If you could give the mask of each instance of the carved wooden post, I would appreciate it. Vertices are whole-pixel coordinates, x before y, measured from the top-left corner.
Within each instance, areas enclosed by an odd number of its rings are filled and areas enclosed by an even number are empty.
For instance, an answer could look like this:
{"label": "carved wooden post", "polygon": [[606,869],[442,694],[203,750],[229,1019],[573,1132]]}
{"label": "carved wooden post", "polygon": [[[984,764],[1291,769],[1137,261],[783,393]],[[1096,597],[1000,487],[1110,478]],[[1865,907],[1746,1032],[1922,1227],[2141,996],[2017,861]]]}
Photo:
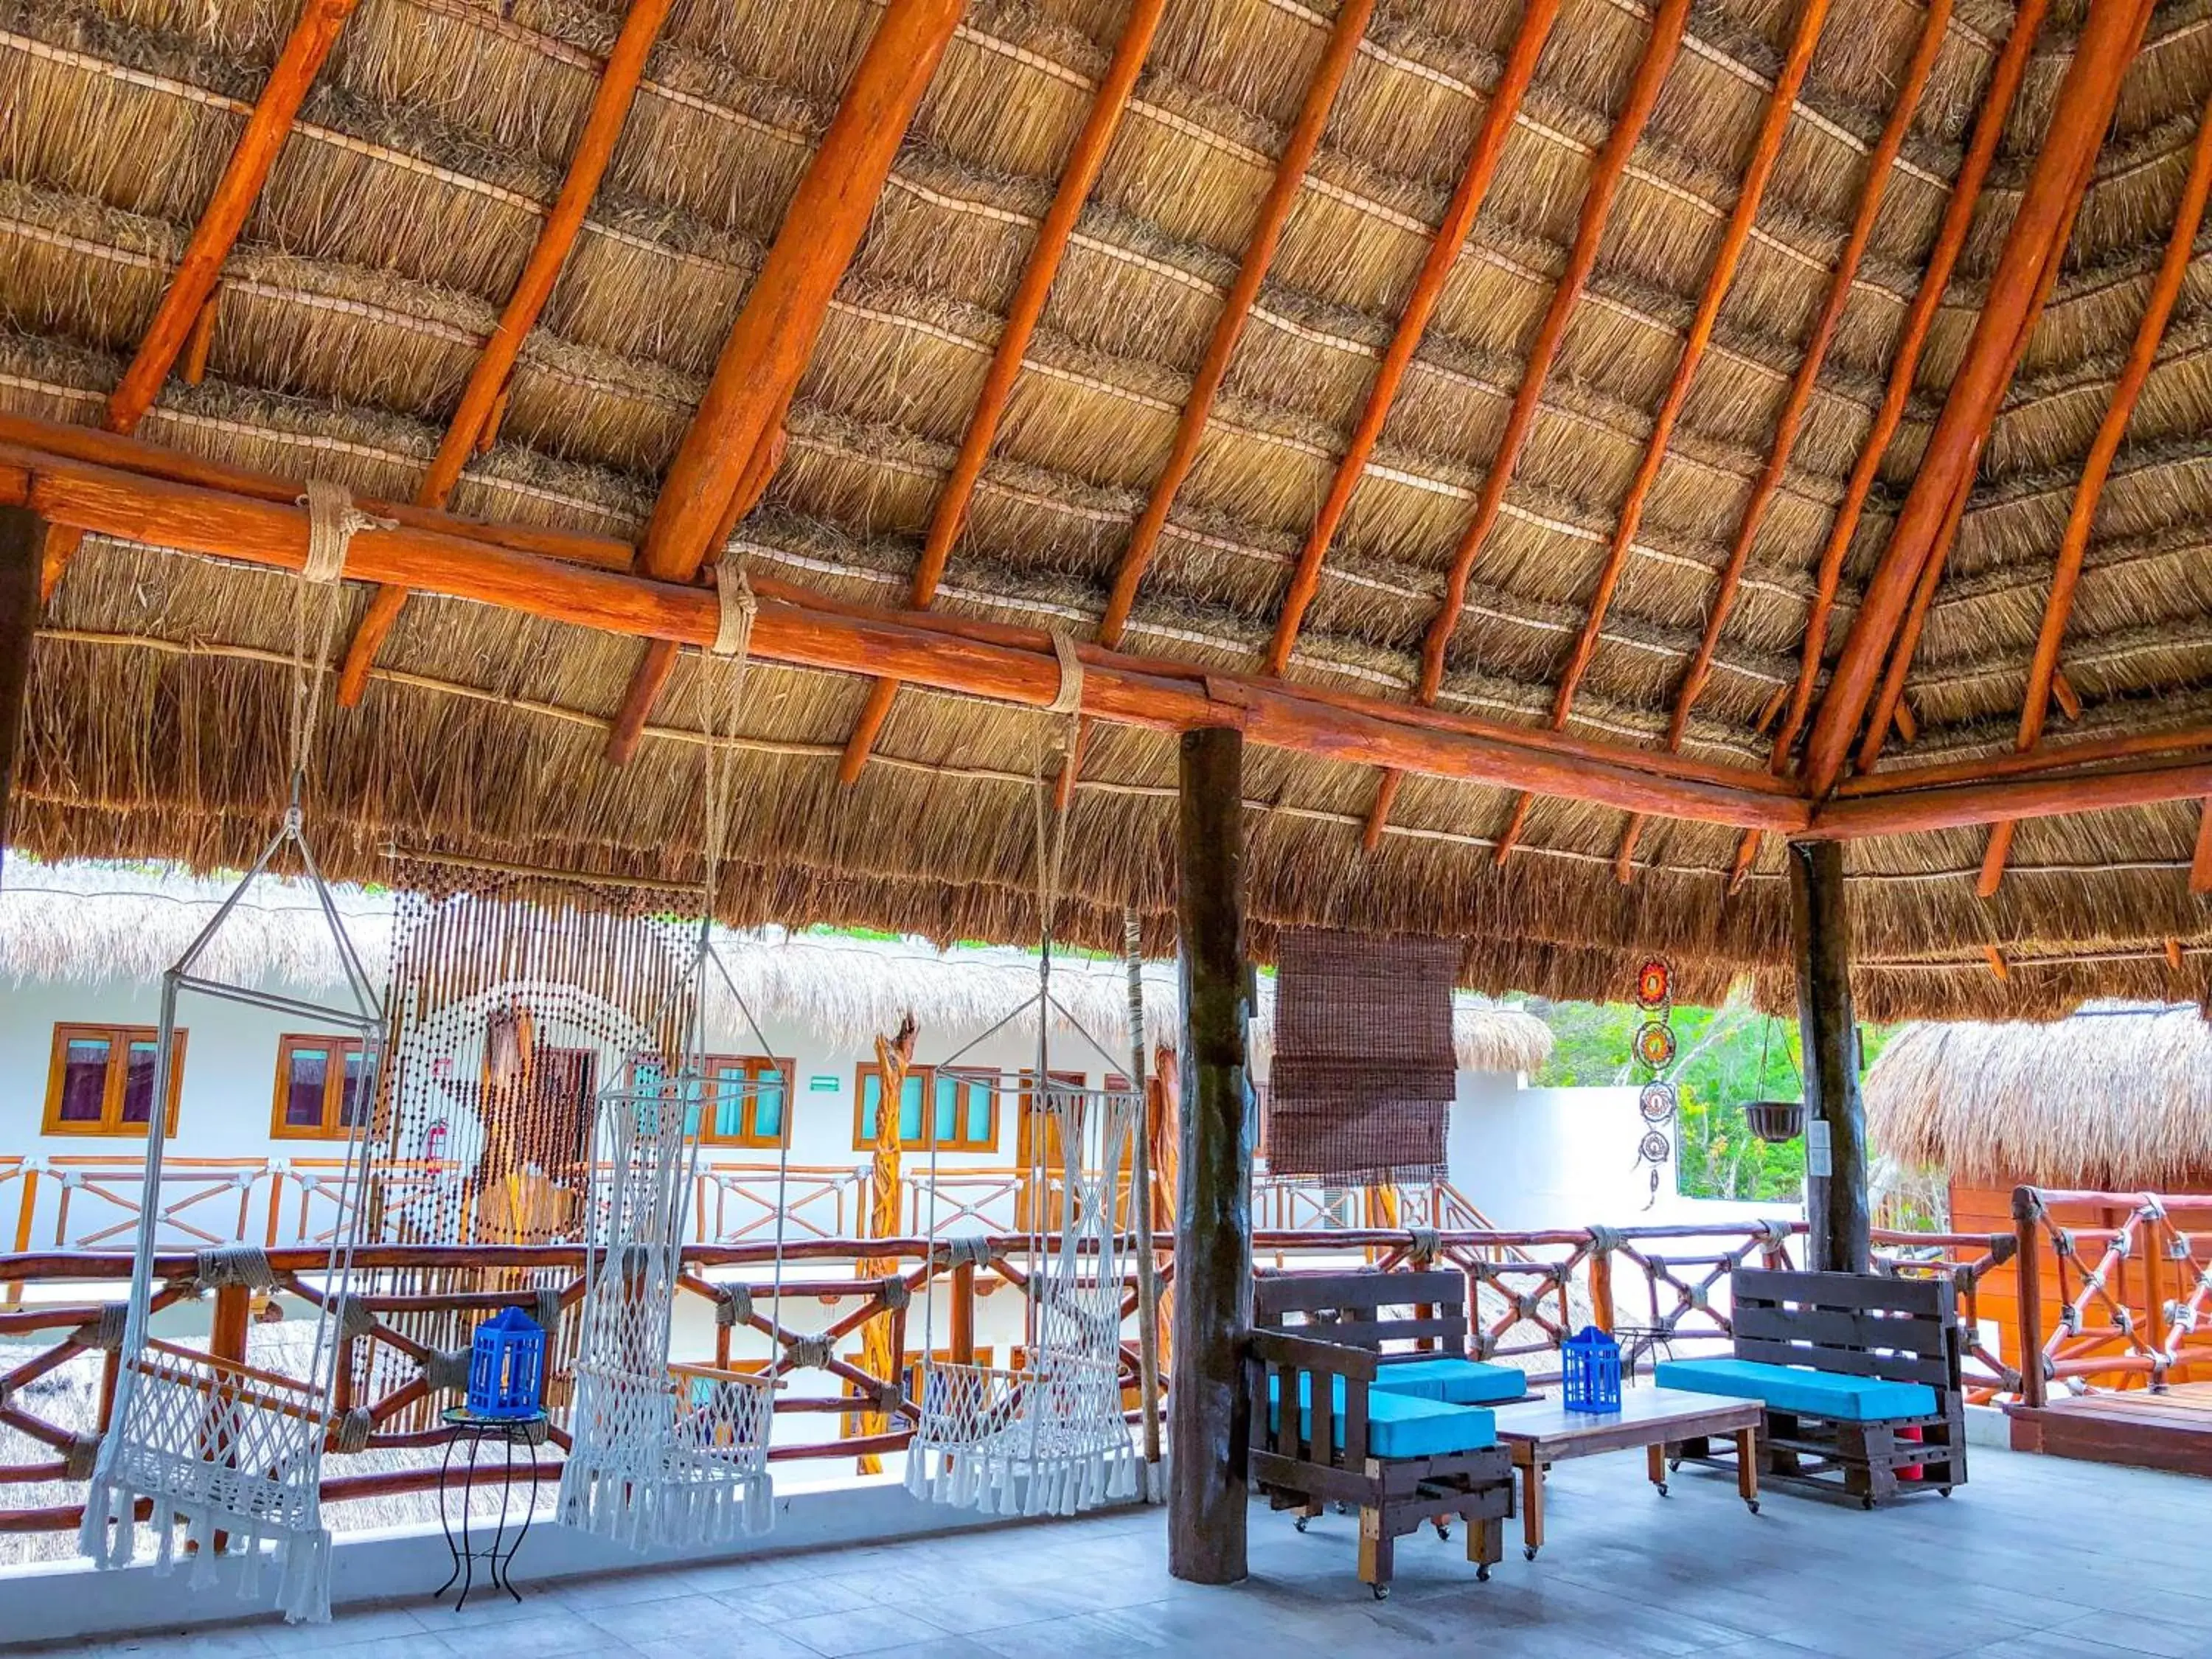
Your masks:
{"label": "carved wooden post", "polygon": [[[869,1236],[876,1238],[896,1237],[902,1228],[899,1124],[904,1081],[911,1063],[917,1029],[909,1013],[894,1039],[876,1038],[876,1049],[880,1085],[872,1162]],[[890,1381],[900,1378],[903,1362],[902,1330],[886,1310],[870,1319],[864,1329],[862,1370],[872,1377]],[[864,1280],[878,1279],[900,1271],[898,1257],[870,1258],[856,1266],[856,1276]],[[883,1413],[861,1413],[860,1431],[864,1437],[886,1433],[893,1425]],[[858,1460],[861,1474],[881,1474],[881,1457],[867,1452]],[[932,1102],[923,1101],[923,1123],[926,1134],[931,1124]]]}
{"label": "carved wooden post", "polygon": [[1246,1066],[1247,981],[1242,957],[1242,733],[1216,727],[1185,733],[1181,740],[1178,908],[1182,1020],[1182,1129],[1176,1241],[1176,1290],[1170,1401],[1170,1570],[1177,1578],[1204,1583],[1231,1583],[1245,1577],[1249,1421],[1241,1370],[1251,1310],[1251,1146]]}
{"label": "carved wooden post", "polygon": [[[1863,1273],[1869,1271],[1871,1244],[1865,1125],[1859,1085],[1858,1047],[1849,979],[1850,939],[1844,902],[1842,845],[1835,842],[1790,843],[1792,938],[1798,993],[1807,1111],[1808,1269]],[[1825,1129],[1826,1173],[1821,1173]]]}
{"label": "carved wooden post", "polygon": [[0,855],[8,844],[15,759],[23,724],[32,645],[40,611],[39,592],[40,562],[47,530],[43,519],[24,508],[0,507]]}

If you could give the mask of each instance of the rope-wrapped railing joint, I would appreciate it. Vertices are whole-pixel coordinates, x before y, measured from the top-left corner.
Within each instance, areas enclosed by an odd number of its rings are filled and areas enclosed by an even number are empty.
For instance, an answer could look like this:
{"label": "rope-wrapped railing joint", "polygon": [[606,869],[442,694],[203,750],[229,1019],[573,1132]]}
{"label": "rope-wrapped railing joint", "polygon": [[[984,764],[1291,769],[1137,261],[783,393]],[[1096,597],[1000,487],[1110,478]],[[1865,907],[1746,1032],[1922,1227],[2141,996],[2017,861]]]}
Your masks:
{"label": "rope-wrapped railing joint", "polygon": [[949,1268],[964,1266],[988,1266],[992,1259],[991,1242],[988,1237],[981,1235],[960,1235],[944,1240],[935,1249],[944,1251],[945,1264]]}
{"label": "rope-wrapped railing joint", "polygon": [[1590,1251],[1594,1255],[1605,1255],[1621,1249],[1627,1240],[1622,1229],[1600,1224],[1592,1224],[1588,1229]]}
{"label": "rope-wrapped railing joint", "polygon": [[886,1311],[896,1312],[906,1310],[911,1303],[911,1289],[902,1276],[888,1275],[879,1281],[876,1295]]}
{"label": "rope-wrapped railing joint", "polygon": [[119,1352],[124,1342],[130,1304],[123,1302],[110,1302],[101,1304],[96,1318],[78,1328],[72,1339],[84,1347],[107,1352]]}
{"label": "rope-wrapped railing joint", "polygon": [[467,1389],[472,1354],[467,1347],[448,1350],[431,1350],[422,1364],[422,1379],[426,1389],[433,1393],[464,1391]]}
{"label": "rope-wrapped railing joint", "polygon": [[202,1291],[238,1287],[260,1291],[272,1288],[276,1279],[265,1252],[260,1246],[240,1243],[203,1249],[195,1253],[193,1282]]}
{"label": "rope-wrapped railing joint", "polygon": [[340,1454],[356,1455],[368,1451],[374,1426],[374,1414],[368,1407],[355,1407],[340,1414],[333,1426],[331,1449]]}
{"label": "rope-wrapped railing joint", "polygon": [[732,1283],[719,1287],[714,1307],[714,1322],[718,1328],[732,1328],[750,1323],[754,1316],[754,1302],[750,1286],[742,1283]]}
{"label": "rope-wrapped railing joint", "polygon": [[819,1334],[809,1334],[793,1339],[786,1345],[786,1362],[790,1370],[825,1369],[834,1357],[834,1346],[830,1338]]}
{"label": "rope-wrapped railing joint", "polygon": [[368,1335],[375,1327],[375,1317],[364,1297],[349,1291],[335,1298],[331,1309],[336,1328],[341,1340],[353,1340]]}
{"label": "rope-wrapped railing joint", "polygon": [[73,1434],[63,1453],[63,1479],[69,1481],[88,1481],[94,1474],[103,1437],[96,1433]]}

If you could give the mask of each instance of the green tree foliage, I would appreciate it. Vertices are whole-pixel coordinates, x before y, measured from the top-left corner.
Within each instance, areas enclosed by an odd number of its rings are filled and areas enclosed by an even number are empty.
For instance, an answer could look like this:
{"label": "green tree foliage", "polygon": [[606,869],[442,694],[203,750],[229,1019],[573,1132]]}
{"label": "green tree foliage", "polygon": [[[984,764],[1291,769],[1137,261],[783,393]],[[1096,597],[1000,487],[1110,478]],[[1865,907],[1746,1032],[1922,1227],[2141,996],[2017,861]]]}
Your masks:
{"label": "green tree foliage", "polygon": [[[1742,1002],[1732,1002],[1718,1009],[1676,1006],[1670,1019],[1678,1043],[1678,1058],[1667,1074],[1680,1092],[1680,1116],[1670,1131],[1680,1145],[1679,1187],[1686,1195],[1755,1200],[1801,1198],[1805,1169],[1802,1140],[1772,1146],[1752,1134],[1741,1109],[1746,1100],[1802,1098],[1799,1032],[1795,1020],[1765,1016]],[[1649,1074],[1633,1059],[1631,1043],[1644,1016],[1632,1005],[1534,1001],[1527,1007],[1547,1021],[1555,1036],[1552,1059],[1534,1082],[1547,1086],[1607,1086],[1638,1082]],[[1891,1033],[1885,1027],[1863,1026],[1863,1062],[1870,1065]]]}

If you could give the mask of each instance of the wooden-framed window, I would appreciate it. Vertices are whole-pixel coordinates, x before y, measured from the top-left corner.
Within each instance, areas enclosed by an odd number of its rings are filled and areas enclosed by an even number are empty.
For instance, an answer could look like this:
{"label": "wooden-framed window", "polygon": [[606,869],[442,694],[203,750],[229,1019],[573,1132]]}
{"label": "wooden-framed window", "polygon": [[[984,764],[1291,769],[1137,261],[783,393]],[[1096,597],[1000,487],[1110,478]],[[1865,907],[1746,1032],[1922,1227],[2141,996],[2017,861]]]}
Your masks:
{"label": "wooden-framed window", "polygon": [[695,1106],[691,1123],[703,1145],[730,1147],[778,1149],[788,1144],[796,1077],[796,1060],[759,1056],[709,1055],[703,1065],[709,1083],[722,1085],[708,1090],[714,1109],[702,1123]]}
{"label": "wooden-framed window", "polygon": [[319,1034],[287,1034],[279,1038],[270,1130],[271,1138],[283,1139],[341,1139],[349,1134],[366,1109],[367,1066],[363,1039]]}
{"label": "wooden-framed window", "polygon": [[[159,1031],[145,1027],[60,1023],[54,1027],[42,1133],[54,1135],[144,1136],[150,1123]],[[181,1029],[175,1032],[174,1054],[165,1109],[165,1132],[174,1133],[188,1034]]]}
{"label": "wooden-framed window", "polygon": [[[996,1073],[916,1066],[907,1071],[897,1103],[897,1143],[902,1149],[993,1152],[998,1142],[1000,1080]],[[873,1149],[884,1093],[882,1074],[874,1064],[862,1064],[856,1071],[854,1148],[860,1152]]]}

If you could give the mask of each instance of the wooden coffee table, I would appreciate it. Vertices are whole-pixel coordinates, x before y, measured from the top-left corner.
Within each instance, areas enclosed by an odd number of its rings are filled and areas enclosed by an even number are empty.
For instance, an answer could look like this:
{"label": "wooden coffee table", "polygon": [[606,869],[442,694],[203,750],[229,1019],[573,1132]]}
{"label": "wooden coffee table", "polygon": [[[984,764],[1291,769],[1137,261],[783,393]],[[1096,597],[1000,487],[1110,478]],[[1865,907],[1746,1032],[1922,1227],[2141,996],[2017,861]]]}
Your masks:
{"label": "wooden coffee table", "polygon": [[1736,1440],[1739,1493],[1753,1514],[1759,1511],[1756,1436],[1764,1412],[1759,1401],[1658,1387],[1626,1389],[1620,1411],[1604,1414],[1567,1411],[1557,1400],[1534,1401],[1494,1408],[1496,1433],[1520,1473],[1524,1555],[1533,1560],[1544,1541],[1543,1483],[1546,1469],[1559,1461],[1638,1447],[1646,1448],[1650,1478],[1662,1497],[1668,1493],[1667,1447],[1701,1437],[1733,1436]]}

